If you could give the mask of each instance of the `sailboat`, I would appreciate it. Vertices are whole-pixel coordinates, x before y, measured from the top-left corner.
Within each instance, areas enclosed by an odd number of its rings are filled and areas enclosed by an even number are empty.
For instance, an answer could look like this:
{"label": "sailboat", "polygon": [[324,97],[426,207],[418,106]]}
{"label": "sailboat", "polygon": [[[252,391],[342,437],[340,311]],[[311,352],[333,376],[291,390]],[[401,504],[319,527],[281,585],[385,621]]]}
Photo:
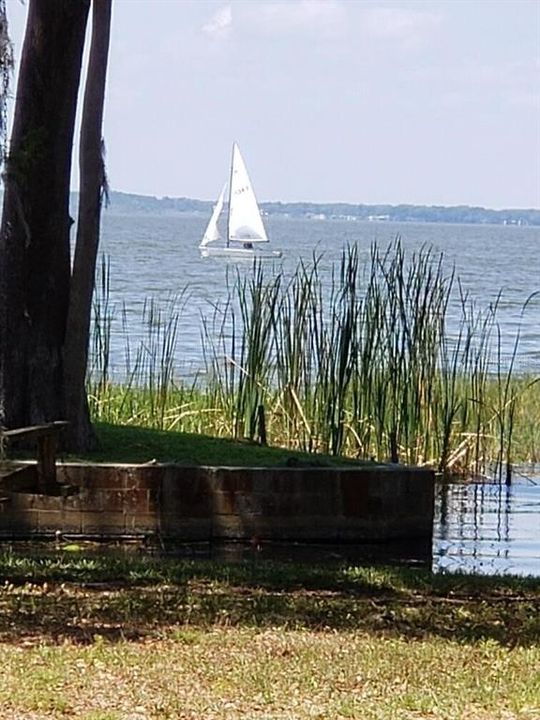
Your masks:
{"label": "sailboat", "polygon": [[[199,247],[202,256],[223,256],[276,258],[281,257],[281,251],[268,249],[268,238],[257,202],[246,167],[238,146],[233,143],[230,177],[228,185],[228,203],[227,212],[223,213],[227,187],[226,182],[219,196]],[[223,214],[227,214],[226,232],[222,233],[218,224]],[[219,240],[224,240],[225,244],[218,244]]]}

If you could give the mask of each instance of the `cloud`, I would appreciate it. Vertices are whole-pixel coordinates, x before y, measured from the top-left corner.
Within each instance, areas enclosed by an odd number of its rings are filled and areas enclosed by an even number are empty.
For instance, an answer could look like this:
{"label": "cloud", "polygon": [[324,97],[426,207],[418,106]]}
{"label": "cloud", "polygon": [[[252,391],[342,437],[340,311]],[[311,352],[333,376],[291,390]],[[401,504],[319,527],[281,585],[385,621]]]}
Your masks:
{"label": "cloud", "polygon": [[229,36],[232,29],[232,8],[230,4],[228,4],[217,10],[207,23],[201,28],[202,32],[209,37],[215,39],[225,39]]}
{"label": "cloud", "polygon": [[439,14],[427,11],[410,10],[396,7],[372,7],[364,11],[363,16],[364,28],[372,37],[399,43],[403,46],[411,48],[422,44],[431,37],[441,24],[443,18]]}
{"label": "cloud", "polygon": [[324,31],[332,31],[341,26],[345,15],[343,3],[339,0],[289,0],[285,2],[260,2],[252,6],[252,19],[265,30],[271,32]]}

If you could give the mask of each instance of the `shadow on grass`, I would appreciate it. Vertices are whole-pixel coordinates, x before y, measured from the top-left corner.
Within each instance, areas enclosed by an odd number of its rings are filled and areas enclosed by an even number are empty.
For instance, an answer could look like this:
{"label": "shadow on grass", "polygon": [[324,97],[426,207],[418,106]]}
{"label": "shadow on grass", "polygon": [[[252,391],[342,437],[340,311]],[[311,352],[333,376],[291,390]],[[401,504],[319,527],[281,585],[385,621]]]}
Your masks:
{"label": "shadow on grass", "polygon": [[356,567],[339,564],[323,566],[266,561],[255,554],[252,560],[234,564],[141,557],[114,557],[88,553],[53,552],[37,557],[10,552],[0,555],[0,571],[5,583],[0,588],[0,641],[9,642],[29,640],[92,642],[98,637],[112,641],[138,639],[167,633],[178,626],[232,626],[344,631],[358,630],[376,635],[422,638],[436,636],[470,643],[489,639],[506,646],[527,645],[540,643],[540,580],[531,579],[433,575],[427,571],[396,567]]}
{"label": "shadow on grass", "polygon": [[119,463],[143,463],[155,460],[159,462],[171,462],[186,465],[228,465],[258,467],[263,466],[282,466],[293,462],[301,465],[328,466],[373,464],[366,461],[358,461],[348,458],[334,457],[317,454],[312,454],[275,447],[260,445],[254,442],[233,440],[177,431],[165,431],[142,427],[101,423],[95,423],[100,448],[78,459],[97,462]]}

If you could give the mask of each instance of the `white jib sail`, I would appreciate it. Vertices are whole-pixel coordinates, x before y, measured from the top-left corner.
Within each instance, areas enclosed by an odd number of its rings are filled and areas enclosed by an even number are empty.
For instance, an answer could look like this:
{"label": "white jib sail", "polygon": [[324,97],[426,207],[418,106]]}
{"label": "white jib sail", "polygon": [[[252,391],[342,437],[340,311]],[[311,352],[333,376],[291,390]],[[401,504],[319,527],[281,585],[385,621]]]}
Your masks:
{"label": "white jib sail", "polygon": [[261,217],[254,192],[243,160],[236,142],[233,146],[231,176],[228,231],[229,235],[229,240],[234,241],[254,243],[255,242],[269,242]]}
{"label": "white jib sail", "polygon": [[210,243],[220,239],[221,237],[217,223],[223,207],[226,185],[225,183],[214,208],[210,220],[207,226],[202,240],[198,248],[202,248]]}

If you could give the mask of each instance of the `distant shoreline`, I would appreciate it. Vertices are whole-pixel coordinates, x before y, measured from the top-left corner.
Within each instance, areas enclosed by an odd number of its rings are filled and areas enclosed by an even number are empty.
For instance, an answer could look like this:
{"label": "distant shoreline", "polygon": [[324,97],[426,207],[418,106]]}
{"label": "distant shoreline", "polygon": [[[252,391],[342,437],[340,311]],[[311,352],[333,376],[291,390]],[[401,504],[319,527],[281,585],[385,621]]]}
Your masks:
{"label": "distant shoreline", "polygon": [[[297,219],[330,220],[373,222],[402,222],[468,224],[488,224],[518,226],[540,226],[540,209],[509,209],[495,210],[487,208],[468,206],[427,206],[403,204],[399,205],[375,205],[342,203],[278,202],[261,202],[260,207],[266,217],[287,217]],[[109,194],[109,206],[106,212],[113,214],[147,214],[156,215],[198,213],[209,215],[213,206],[213,201],[184,198],[157,197],[113,191]],[[77,204],[77,193],[72,193],[72,203]]]}

